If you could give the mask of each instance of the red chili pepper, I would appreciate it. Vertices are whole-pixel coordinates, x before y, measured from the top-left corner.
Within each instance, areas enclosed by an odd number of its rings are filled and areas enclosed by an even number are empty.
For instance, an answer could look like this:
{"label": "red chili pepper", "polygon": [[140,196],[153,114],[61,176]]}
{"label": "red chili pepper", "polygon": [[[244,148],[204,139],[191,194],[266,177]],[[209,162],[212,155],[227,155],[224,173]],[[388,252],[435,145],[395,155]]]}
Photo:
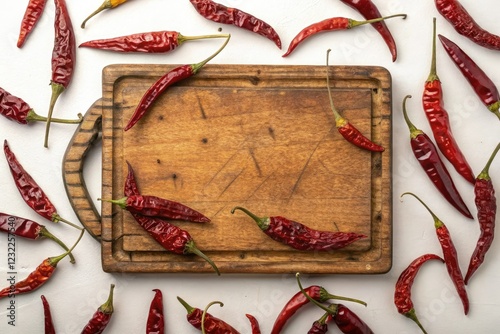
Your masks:
{"label": "red chili pepper", "polygon": [[44,295],[41,295],[42,305],[43,303],[44,317],[44,325],[45,330],[44,333],[47,334],[56,334],[55,329],[52,318],[50,308],[50,306]]}
{"label": "red chili pepper", "polygon": [[440,79],[437,74],[436,67],[436,18],[433,19],[433,40],[431,68],[430,73],[424,87],[422,102],[425,113],[433,133],[437,145],[439,149],[446,158],[463,177],[473,185],[475,181],[475,177],[465,157],[461,151],[452,133],[449,120],[449,116],[443,104],[443,92]]}
{"label": "red chili pepper", "polygon": [[24,201],[36,212],[43,217],[56,223],[61,221],[80,230],[81,228],[62,218],[57,212],[53,204],[41,188],[19,162],[14,154],[10,149],[6,140],[4,140],[4,152],[16,185]]}
{"label": "red chili pepper", "polygon": [[361,25],[379,22],[390,18],[403,16],[401,17],[406,18],[407,14],[398,14],[396,15],[388,16],[365,21],[357,21],[349,18],[341,17],[335,17],[326,19],[319,22],[314,23],[301,30],[294,38],[290,44],[287,51],[282,57],[285,57],[292,53],[298,45],[308,38],[319,33],[329,31],[334,31],[351,29]]}
{"label": "red chili pepper", "polygon": [[253,316],[249,314],[246,314],[246,316],[249,320],[251,325],[252,334],[261,334],[260,326],[257,319]]}
{"label": "red chili pepper", "polygon": [[126,131],[133,127],[146,113],[161,94],[169,87],[178,82],[193,76],[207,63],[222,51],[229,41],[230,39],[230,34],[222,46],[212,55],[201,62],[194,64],[179,66],[168,72],[156,81],[146,92],[142,97],[132,116],[123,130]]}
{"label": "red chili pepper", "polygon": [[[370,0],[339,0],[349,6],[357,10],[365,19],[369,20],[381,17],[382,16],[376,5]],[[391,53],[393,62],[396,61],[397,55],[397,49],[396,44],[392,35],[385,22],[377,22],[371,24],[379,33],[382,37],[389,48]]]}
{"label": "red chili pepper", "polygon": [[154,289],[155,295],[151,303],[148,316],[146,328],[146,334],[164,334],[165,321],[164,317],[163,300],[162,292],[158,289]]}
{"label": "red chili pepper", "polygon": [[21,23],[20,31],[17,43],[17,47],[21,48],[39,20],[44,10],[47,0],[29,0],[24,16]]}
{"label": "red chili pepper", "polygon": [[444,36],[438,35],[439,38],[445,50],[479,97],[485,106],[500,119],[500,94],[496,86],[488,76],[459,46]]}
{"label": "red chili pepper", "polygon": [[448,229],[444,223],[438,218],[422,200],[414,194],[409,192],[407,192],[402,194],[402,196],[407,195],[411,195],[414,197],[426,208],[433,218],[437,237],[442,249],[444,261],[448,272],[451,279],[456,288],[458,294],[462,302],[464,309],[464,313],[467,315],[469,311],[469,302],[467,293],[460,267],[457,252]]}
{"label": "red chili pepper", "polygon": [[313,322],[313,324],[310,330],[309,330],[307,334],[323,334],[327,333],[328,329],[328,327],[327,323],[331,321],[333,319],[331,314],[327,312],[321,317],[321,318]]}
{"label": "red chili pepper", "polygon": [[445,262],[442,258],[434,254],[425,254],[418,257],[409,264],[401,273],[397,281],[395,286],[394,303],[399,313],[414,321],[421,329],[425,334],[426,332],[416,314],[411,296],[411,289],[417,274],[423,264],[430,260],[439,260]]}
{"label": "red chili pepper", "polygon": [[100,306],[82,330],[81,334],[101,334],[105,329],[109,323],[113,314],[114,310],[113,303],[113,294],[115,285],[111,284],[110,288],[110,292],[107,301]]}
{"label": "red chili pepper", "polygon": [[240,209],[254,220],[262,231],[274,240],[299,250],[318,251],[327,251],[341,249],[358,240],[368,236],[351,232],[341,232],[321,231],[309,228],[301,223],[293,221],[281,216],[263,217],[259,217],[242,207],[236,207],[231,210],[231,214]]}
{"label": "red chili pepper", "polygon": [[500,147],[500,144],[498,144],[481,172],[477,177],[474,189],[478,220],[481,232],[474,251],[471,257],[468,269],[464,280],[467,285],[472,276],[484,261],[485,256],[493,241],[494,237],[496,210],[497,209],[495,193],[489,172],[489,168]]}
{"label": "red chili pepper", "polygon": [[408,117],[406,109],[406,99],[412,96],[408,95],[404,98],[403,105],[403,110],[404,118],[410,130],[410,142],[412,150],[416,158],[433,184],[450,204],[465,216],[472,219],[472,216],[455,186],[455,185],[433,142],[422,130],[418,129],[413,125]]}
{"label": "red chili pepper", "polygon": [[55,0],[56,11],[54,24],[55,32],[54,46],[52,54],[52,72],[51,85],[52,91],[46,125],[46,131],[45,135],[44,146],[48,148],[48,139],[51,120],[54,107],[58,98],[69,85],[73,75],[76,58],[76,51],[75,36],[65,0]]}
{"label": "red chili pepper", "polygon": [[496,50],[500,50],[500,36],[494,34],[484,29],[478,24],[461,4],[458,0],[435,0],[435,4],[438,11],[455,29],[460,34],[468,38],[475,43],[486,48]]}
{"label": "red chili pepper", "polygon": [[128,1],[126,0],[104,0],[104,2],[92,13],[82,22],[81,27],[82,29],[85,28],[85,25],[88,20],[97,14],[104,10],[108,9],[112,9]]}
{"label": "red chili pepper", "polygon": [[267,38],[272,41],[281,49],[281,41],[279,36],[272,26],[260,19],[239,9],[228,7],[210,0],[189,0],[199,14],[203,17],[214,22],[233,25],[253,32]]}

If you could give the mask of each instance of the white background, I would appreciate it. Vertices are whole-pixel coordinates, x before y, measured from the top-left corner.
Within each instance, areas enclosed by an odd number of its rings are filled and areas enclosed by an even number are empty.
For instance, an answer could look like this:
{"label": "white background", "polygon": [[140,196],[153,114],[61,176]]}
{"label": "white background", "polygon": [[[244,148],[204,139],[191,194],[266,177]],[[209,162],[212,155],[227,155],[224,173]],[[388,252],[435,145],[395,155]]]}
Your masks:
{"label": "white background", "polygon": [[[280,57],[295,34],[305,26],[329,17],[340,16],[363,19],[356,11],[335,0],[280,0],[266,1],[220,0],[225,5],[242,9],[266,21],[276,29],[283,42],[283,52],[265,38],[231,26],[222,26],[224,32],[233,34],[227,48],[211,63],[228,64],[324,65],[326,48],[332,48],[331,64],[386,66],[393,76],[393,193],[394,254],[392,271],[383,275],[322,275],[303,277],[304,285],[319,284],[335,294],[351,296],[365,300],[369,307],[348,304],[377,333],[420,333],[419,327],[398,313],[393,303],[394,285],[400,273],[414,258],[425,253],[441,254],[431,217],[417,201],[409,197],[400,200],[400,194],[408,190],[419,194],[448,226],[459,254],[460,265],[464,274],[479,233],[477,221],[467,220],[444,201],[431,184],[410,151],[408,130],[402,118],[401,103],[404,96],[411,93],[414,97],[408,103],[409,114],[416,126],[431,134],[419,100],[429,71],[431,50],[432,18],[437,17],[437,31],[458,43],[487,73],[500,86],[499,53],[477,46],[457,33],[438,13],[432,1],[375,0],[382,14],[407,13],[407,20],[397,18],[387,22],[398,45],[399,57],[394,64],[381,37],[368,25],[348,31],[321,34],[300,45],[288,58]],[[194,306],[203,307],[212,300],[225,302],[224,308],[213,307],[210,313],[226,320],[243,333],[251,333],[245,313],[253,314],[260,321],[262,333],[269,333],[276,316],[286,302],[298,289],[293,275],[181,274],[108,274],[101,270],[99,244],[86,234],[74,252],[78,264],[63,260],[51,280],[38,291],[16,297],[16,327],[8,326],[8,299],[0,299],[0,333],[43,333],[43,314],[40,295],[44,293],[51,306],[57,333],[78,333],[95,311],[106,299],[110,283],[115,283],[115,313],[105,333],[143,333],[153,288],[163,290],[168,333],[198,333],[185,320],[185,311],[175,298],[179,295]],[[471,304],[470,314],[466,316],[444,266],[436,262],[425,265],[420,272],[413,288],[413,298],[418,315],[429,333],[493,333],[499,325],[500,303],[500,244],[496,239],[483,264],[467,287]],[[41,115],[46,115],[50,98],[51,56],[54,32],[54,2],[49,0],[40,22],[22,49],[16,47],[19,26],[28,1],[0,1],[0,87],[25,100]],[[88,40],[156,30],[176,30],[186,35],[215,33],[221,25],[205,20],[197,14],[188,0],[132,0],[117,8],[100,14],[89,21],[86,29],[79,28],[82,20],[100,4],[100,0],[86,1],[67,0],[78,43]],[[438,73],[443,83],[446,107],[450,114],[453,131],[475,174],[479,173],[499,140],[500,121],[485,108],[438,43]],[[49,149],[43,148],[44,124],[19,125],[2,117],[0,121],[1,140],[6,139],[21,162],[54,202],[61,215],[77,222],[64,189],[61,171],[62,156],[76,127],[52,124]],[[87,49],[78,49],[75,75],[69,88],[59,99],[53,116],[72,118],[88,109],[101,95],[101,71],[104,66],[115,63],[195,63],[212,53],[218,41],[189,42],[170,54],[120,54]],[[23,202],[14,184],[5,160],[0,158],[0,211],[33,219],[45,225],[69,245],[79,236],[76,230],[44,221]],[[47,257],[60,254],[62,249],[48,240],[38,243],[16,238],[18,280],[22,279]],[[499,4],[492,0],[461,0],[463,4],[484,28],[500,34],[497,15]],[[101,173],[101,153],[97,146],[86,162],[85,176],[92,198],[100,197]],[[323,311],[308,306],[295,316],[286,329],[285,333],[305,333]],[[450,172],[467,205],[475,217],[473,188],[450,167]],[[7,286],[7,237],[0,234],[0,287]],[[490,171],[495,187],[500,188],[500,161],[495,161]],[[331,334],[340,332],[331,325]]]}

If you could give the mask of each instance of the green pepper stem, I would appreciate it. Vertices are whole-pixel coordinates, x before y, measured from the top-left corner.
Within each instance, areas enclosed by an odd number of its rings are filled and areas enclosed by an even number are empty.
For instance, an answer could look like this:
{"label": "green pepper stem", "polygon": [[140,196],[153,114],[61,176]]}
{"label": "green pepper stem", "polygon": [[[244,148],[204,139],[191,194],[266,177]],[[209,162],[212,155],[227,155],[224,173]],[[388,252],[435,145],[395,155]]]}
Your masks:
{"label": "green pepper stem", "polygon": [[326,61],[327,73],[326,77],[327,87],[329,98],[331,109],[334,115],[335,120],[337,128],[343,124],[347,121],[343,118],[335,107],[333,101],[330,85],[329,74],[329,55],[332,49],[328,49],[326,55]]}
{"label": "green pepper stem", "polygon": [[423,326],[420,322],[416,315],[415,309],[412,308],[409,312],[405,313],[404,315],[415,322],[417,324],[424,334],[428,334],[427,333]]}
{"label": "green pepper stem", "polygon": [[477,177],[477,179],[484,180],[490,180],[489,171],[490,166],[500,148],[500,143],[499,143],[494,150],[488,160],[486,164],[481,172]]}
{"label": "green pepper stem", "polygon": [[384,20],[396,17],[403,17],[403,19],[406,19],[407,15],[408,14],[394,14],[396,15],[387,16],[373,19],[362,21],[358,21],[351,19],[349,19],[349,25],[348,29],[349,29],[362,25],[380,22],[380,21],[384,21]]}
{"label": "green pepper stem", "polygon": [[65,89],[63,85],[52,82],[51,84],[52,92],[47,119],[46,122],[46,127],[44,143],[44,147],[48,148],[48,140],[51,120],[54,108],[55,105],[58,98]]}
{"label": "green pepper stem", "polygon": [[405,121],[410,131],[410,137],[413,138],[414,138],[420,134],[424,133],[416,127],[411,121],[408,116],[406,106],[406,101],[407,99],[412,97],[411,95],[407,95],[403,100],[402,106],[403,114]]}
{"label": "green pepper stem", "polygon": [[225,305],[222,302],[218,301],[213,301],[207,305],[203,311],[202,316],[201,322],[201,326],[202,334],[206,334],[205,329],[205,328],[204,324],[207,312],[210,307],[215,304],[219,304],[221,308],[222,307]]}
{"label": "green pepper stem", "polygon": [[[67,119],[53,118],[52,117],[51,122],[55,123],[74,124],[78,124],[82,122],[83,118],[82,114],[78,113],[77,117],[79,118],[77,119]],[[26,121],[31,122],[35,121],[46,122],[48,118],[37,114],[32,108],[28,113],[26,119]]]}
{"label": "green pepper stem", "polygon": [[99,311],[103,312],[101,313],[109,314],[113,313],[114,309],[113,304],[113,298],[115,285],[113,284],[110,285],[110,290],[108,298],[105,303],[104,303],[99,307]]}
{"label": "green pepper stem", "polygon": [[333,299],[347,301],[357,303],[362,305],[367,306],[367,303],[361,300],[343,296],[333,295],[325,291],[325,293],[323,297],[322,295],[322,300],[326,300]]}
{"label": "green pepper stem", "polygon": [[439,78],[437,74],[436,53],[436,19],[434,16],[433,21],[433,32],[432,47],[431,66],[429,75],[426,82],[430,82],[439,80]]}
{"label": "green pepper stem", "polygon": [[401,195],[401,197],[402,197],[406,195],[410,195],[416,198],[428,211],[430,213],[434,220],[435,226],[437,228],[441,227],[444,225],[443,223],[433,212],[426,204],[426,203],[421,200],[418,196],[413,193],[409,192],[406,192]]}
{"label": "green pepper stem", "polygon": [[106,9],[112,8],[110,0],[105,0],[101,5],[84,20],[81,25],[81,28],[84,29],[85,27],[86,22],[91,18],[102,11]]}
{"label": "green pepper stem", "polygon": [[206,255],[200,250],[197,248],[193,240],[191,240],[186,244],[185,248],[185,252],[188,253],[194,254],[202,258],[210,264],[217,274],[218,275],[220,276],[220,273],[217,267],[213,261]]}
{"label": "green pepper stem", "polygon": [[177,296],[178,301],[184,306],[188,314],[191,314],[195,309],[195,308],[191,306],[185,301],[181,298],[182,297]]}
{"label": "green pepper stem", "polygon": [[187,41],[190,41],[204,39],[222,38],[226,38],[226,39],[230,38],[230,34],[218,34],[206,35],[190,36],[186,36],[179,33],[177,38],[178,42],[179,45]]}
{"label": "green pepper stem", "polygon": [[[62,241],[50,232],[47,230],[45,226],[42,226],[39,233],[40,236],[45,237],[52,240],[61,246],[64,250],[68,251],[69,249]],[[74,257],[72,253],[71,252],[68,254],[70,258],[70,262],[73,264],[76,262]]]}
{"label": "green pepper stem", "polygon": [[124,197],[116,200],[110,199],[105,199],[99,198],[96,200],[100,201],[107,202],[118,205],[119,206],[123,209],[126,209],[126,205],[127,197]]}
{"label": "green pepper stem", "polygon": [[267,217],[259,217],[254,214],[245,208],[239,206],[235,206],[231,211],[232,215],[237,210],[239,210],[243,212],[253,219],[262,230],[266,230],[269,226],[269,218]]}
{"label": "green pepper stem", "polygon": [[330,314],[335,315],[336,312],[326,307],[315,300],[309,296],[303,288],[299,278],[300,274],[300,273],[297,272],[296,274],[296,278],[299,288],[302,293],[309,301],[325,311],[326,312]]}
{"label": "green pepper stem", "polygon": [[83,228],[76,225],[67,220],[62,218],[58,213],[54,213],[52,216],[52,221],[55,223],[62,222],[79,230],[82,230]]}
{"label": "green pepper stem", "polygon": [[59,261],[60,261],[65,257],[72,252],[78,243],[79,243],[83,236],[85,231],[86,230],[82,229],[78,239],[77,240],[69,250],[62,254],[58,256],[52,257],[49,258],[49,263],[54,267],[56,267]]}
{"label": "green pepper stem", "polygon": [[226,40],[220,48],[214,53],[210,56],[204,60],[198,63],[190,65],[192,66],[193,74],[194,74],[207,63],[220,53],[225,47],[228,43],[230,39],[231,35],[229,34],[228,33]]}

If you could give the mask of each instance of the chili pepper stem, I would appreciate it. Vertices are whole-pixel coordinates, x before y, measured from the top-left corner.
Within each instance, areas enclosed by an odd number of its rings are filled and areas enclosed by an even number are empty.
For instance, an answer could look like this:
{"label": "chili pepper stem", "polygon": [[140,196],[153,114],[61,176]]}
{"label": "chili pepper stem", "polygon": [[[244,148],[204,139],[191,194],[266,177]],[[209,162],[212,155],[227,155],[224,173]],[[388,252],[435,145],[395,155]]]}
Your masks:
{"label": "chili pepper stem", "polygon": [[430,82],[434,81],[439,80],[437,73],[436,51],[436,19],[434,16],[433,21],[433,32],[432,45],[431,66],[429,75],[426,82]]}
{"label": "chili pepper stem", "polygon": [[179,33],[177,39],[179,45],[187,41],[197,40],[204,39],[220,38],[224,38],[228,39],[230,36],[230,34],[220,34],[206,35],[190,36],[186,36]]}
{"label": "chili pepper stem", "polygon": [[262,230],[266,230],[269,226],[269,218],[265,217],[266,218],[259,217],[254,214],[245,208],[239,206],[235,206],[231,211],[231,212],[233,215],[235,211],[238,210],[242,211],[253,219]]}
{"label": "chili pepper stem", "polygon": [[62,222],[79,230],[83,230],[83,228],[76,225],[67,220],[62,218],[61,216],[56,213],[52,217],[52,221],[56,223],[61,222]]}
{"label": "chili pepper stem", "polygon": [[331,49],[327,49],[326,59],[327,75],[326,77],[328,94],[331,108],[334,115],[335,120],[336,124],[336,127],[340,127],[344,126],[347,122],[347,120],[341,116],[337,109],[336,109],[334,105],[332,96],[331,91],[329,77],[329,55],[331,51]]}
{"label": "chili pepper stem", "polygon": [[44,147],[48,148],[48,141],[50,126],[53,110],[55,105],[58,98],[65,89],[66,88],[62,85],[55,83],[51,83],[52,91],[52,93],[50,101],[49,110],[46,122],[46,129],[44,143]]}
{"label": "chili pepper stem", "polygon": [[427,333],[423,326],[420,322],[416,315],[415,309],[412,308],[409,312],[405,313],[404,315],[415,322],[422,331],[424,334],[428,334]]}
{"label": "chili pepper stem", "polygon": [[438,228],[442,226],[443,224],[442,222],[433,212],[426,204],[426,203],[421,200],[418,196],[413,193],[409,192],[406,192],[401,195],[401,197],[402,197],[406,195],[410,195],[416,198],[428,211],[431,215],[434,220],[435,223],[435,227]]}
{"label": "chili pepper stem", "polygon": [[114,312],[113,301],[114,291],[115,285],[113,284],[110,285],[110,290],[108,298],[105,303],[100,306],[99,309],[102,312],[108,314],[110,314]]}
{"label": "chili pepper stem", "polygon": [[300,277],[300,273],[297,272],[296,274],[296,278],[299,288],[302,293],[309,301],[325,311],[326,312],[332,315],[336,315],[336,311],[330,310],[332,309],[326,307],[315,300],[308,295],[303,288],[299,277]]}
{"label": "chili pepper stem", "polygon": [[[82,122],[83,118],[82,114],[78,113],[77,117],[79,118],[77,119],[67,119],[53,118],[52,117],[51,122],[55,123],[74,124],[78,124]],[[26,117],[26,121],[31,122],[35,121],[46,122],[48,118],[37,114],[36,113],[35,111],[31,109],[28,113]]]}
{"label": "chili pepper stem", "polygon": [[111,199],[105,199],[99,198],[96,200],[100,201],[107,202],[118,205],[119,206],[124,209],[126,208],[126,205],[127,197],[123,197],[123,198],[115,200]]}
{"label": "chili pepper stem", "polygon": [[330,299],[340,300],[352,302],[357,303],[362,305],[367,306],[367,303],[361,300],[353,298],[341,296],[329,294],[327,294],[323,300]]}
{"label": "chili pepper stem", "polygon": [[82,22],[81,27],[83,30],[85,27],[85,25],[88,20],[102,11],[106,9],[108,9],[112,7],[110,1],[111,0],[106,0],[93,12]]}
{"label": "chili pepper stem", "polygon": [[195,308],[191,306],[185,301],[181,298],[182,297],[177,296],[178,301],[184,306],[188,314],[192,313],[195,309]]}
{"label": "chili pepper stem", "polygon": [[225,305],[222,302],[218,301],[213,301],[208,304],[203,311],[201,321],[201,326],[202,334],[206,334],[205,328],[204,324],[207,312],[210,307],[215,304],[219,304],[221,308],[222,307]]}
{"label": "chili pepper stem", "polygon": [[351,19],[349,21],[349,29],[352,28],[362,25],[374,23],[386,20],[387,19],[388,19],[396,17],[403,17],[403,19],[406,19],[407,15],[408,14],[397,14],[389,16],[388,16],[372,19],[371,20],[359,21]]}
{"label": "chili pepper stem", "polygon": [[54,267],[56,267],[59,261],[60,261],[69,254],[70,254],[83,237],[85,230],[82,229],[79,237],[77,240],[69,250],[59,256],[51,257],[48,259],[49,263]]}
{"label": "chili pepper stem", "polygon": [[225,47],[228,43],[230,39],[231,35],[229,34],[228,33],[226,41],[223,44],[217,51],[210,56],[204,60],[198,63],[194,64],[191,65],[193,71],[193,75],[194,74],[207,63],[219,54]]}
{"label": "chili pepper stem", "polygon": [[[41,235],[52,240],[58,244],[64,249],[67,251],[69,250],[67,246],[58,238],[55,236],[44,227],[40,230],[40,235]],[[72,253],[71,252],[68,254],[70,258],[70,262],[73,264],[76,262],[74,257]]]}
{"label": "chili pepper stem", "polygon": [[500,110],[499,112],[500,106],[500,101],[498,101],[492,104],[493,105],[488,106],[488,109],[493,113],[500,119]]}
{"label": "chili pepper stem", "polygon": [[217,267],[213,261],[200,250],[196,247],[194,241],[192,240],[186,244],[185,248],[185,252],[188,253],[196,255],[202,258],[209,263],[220,277],[220,273]]}
{"label": "chili pepper stem", "polygon": [[422,131],[416,128],[416,127],[411,121],[408,116],[406,106],[406,101],[407,99],[412,97],[411,95],[407,95],[403,100],[402,108],[405,121],[408,126],[410,133],[411,138],[415,138],[417,136],[422,133]]}
{"label": "chili pepper stem", "polygon": [[500,149],[500,143],[499,143],[494,150],[491,155],[489,159],[483,169],[477,177],[477,179],[488,180],[490,180],[489,171],[490,166],[495,157],[497,153]]}

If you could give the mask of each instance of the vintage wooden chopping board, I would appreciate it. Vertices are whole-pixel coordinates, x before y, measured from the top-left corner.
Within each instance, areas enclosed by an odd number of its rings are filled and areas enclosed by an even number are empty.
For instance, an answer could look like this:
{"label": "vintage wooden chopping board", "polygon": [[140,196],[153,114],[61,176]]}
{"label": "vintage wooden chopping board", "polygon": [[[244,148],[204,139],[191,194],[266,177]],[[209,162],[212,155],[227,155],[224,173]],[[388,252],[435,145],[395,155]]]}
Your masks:
{"label": "vintage wooden chopping board", "polygon": [[[143,119],[127,132],[122,131],[143,94],[153,82],[175,65],[129,65],[117,64],[103,69],[103,96],[90,108],[68,147],[63,164],[65,183],[70,200],[80,220],[102,244],[102,266],[107,272],[212,272],[212,268],[200,257],[176,255],[164,251],[135,221],[129,213],[112,204],[103,201],[99,217],[85,188],[82,172],[85,154],[102,132],[102,198],[121,198],[128,162],[133,166],[141,193],[166,198],[186,204],[211,218],[211,223],[172,222],[189,231],[199,248],[216,263],[222,273],[383,273],[389,270],[392,262],[391,127],[391,76],[382,67],[330,67],[330,81],[335,107],[365,135],[386,148],[383,153],[370,153],[348,143],[337,131],[326,87],[326,66],[207,65],[194,77],[179,83],[167,90]],[[230,214],[233,206],[243,206],[260,216],[282,215],[316,229],[363,233],[368,237],[336,252],[301,252],[276,242],[263,233],[251,219],[240,211]]]}

